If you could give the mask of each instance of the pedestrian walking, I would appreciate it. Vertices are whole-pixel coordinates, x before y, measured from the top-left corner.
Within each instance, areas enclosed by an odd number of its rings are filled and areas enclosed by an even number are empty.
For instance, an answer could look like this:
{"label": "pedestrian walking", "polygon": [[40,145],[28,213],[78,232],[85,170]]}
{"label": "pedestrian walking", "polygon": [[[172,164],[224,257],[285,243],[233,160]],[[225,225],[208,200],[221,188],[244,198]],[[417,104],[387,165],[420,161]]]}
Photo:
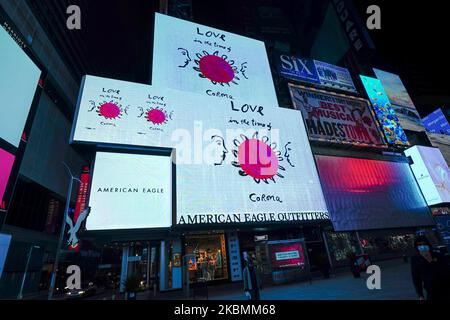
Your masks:
{"label": "pedestrian walking", "polygon": [[449,282],[450,270],[449,266],[444,256],[437,252],[434,252],[430,243],[425,236],[418,236],[413,243],[417,253],[411,258],[411,271],[413,283],[418,296],[420,300],[425,300],[425,292],[427,300],[450,300],[450,280]]}
{"label": "pedestrian walking", "polygon": [[246,266],[244,268],[243,273],[244,291],[246,296],[251,300],[260,300],[260,292],[262,285],[262,281],[260,273],[258,269],[251,258],[245,261]]}

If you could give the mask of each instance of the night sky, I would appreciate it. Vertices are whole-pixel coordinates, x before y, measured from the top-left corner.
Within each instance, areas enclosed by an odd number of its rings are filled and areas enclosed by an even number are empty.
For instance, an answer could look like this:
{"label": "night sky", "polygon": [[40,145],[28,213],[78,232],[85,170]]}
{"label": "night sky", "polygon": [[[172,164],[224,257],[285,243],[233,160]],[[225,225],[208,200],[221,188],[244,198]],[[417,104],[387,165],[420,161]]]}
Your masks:
{"label": "night sky", "polygon": [[355,0],[358,9],[363,18],[368,16],[365,12],[368,5],[373,4],[379,5],[381,9],[382,30],[368,31],[377,48],[378,54],[384,63],[386,70],[400,75],[420,114],[424,116],[435,110],[439,105],[431,103],[420,103],[422,96],[447,96],[447,102],[446,107],[450,107],[450,94],[449,83],[450,69],[449,30],[448,7],[445,1],[438,1],[434,0],[422,2],[400,0]]}
{"label": "night sky", "polygon": [[[450,75],[449,54],[449,39],[448,12],[444,1],[430,0],[425,3],[401,0],[353,0],[364,22],[367,16],[365,12],[368,5],[375,4],[381,6],[382,18],[382,29],[369,31],[377,49],[380,62],[377,67],[400,75],[421,116],[425,116],[443,104],[448,107],[450,106],[447,74]],[[91,1],[72,1],[81,5],[85,24],[81,33],[86,40],[88,54],[86,59],[90,66],[91,73],[107,77],[139,82],[148,83],[151,64],[153,13],[158,6],[158,1],[144,0],[99,0]],[[223,2],[207,2],[208,6],[203,6],[203,1],[193,0],[194,10],[200,23],[206,24],[233,32],[234,19],[240,15],[236,10],[232,10]]]}

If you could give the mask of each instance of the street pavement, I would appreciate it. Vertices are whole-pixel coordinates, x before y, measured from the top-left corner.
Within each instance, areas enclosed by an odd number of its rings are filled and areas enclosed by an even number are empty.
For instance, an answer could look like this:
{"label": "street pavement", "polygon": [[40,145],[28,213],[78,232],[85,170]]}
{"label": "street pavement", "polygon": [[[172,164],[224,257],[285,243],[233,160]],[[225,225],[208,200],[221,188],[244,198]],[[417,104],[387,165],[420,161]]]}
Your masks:
{"label": "street pavement", "polygon": [[[368,290],[366,283],[369,275],[365,273],[361,273],[361,278],[354,278],[348,268],[334,274],[328,279],[314,279],[310,282],[306,281],[280,285],[263,284],[263,289],[261,293],[261,299],[266,300],[418,300],[411,280],[410,265],[402,260],[393,260],[384,262],[374,263],[380,266],[381,272],[381,290]],[[208,289],[208,299],[213,300],[246,300],[241,283],[229,283],[225,284],[210,285]],[[138,300],[177,300],[186,299],[186,293],[181,290],[166,292],[156,292],[152,291],[140,292],[136,295]],[[113,297],[112,291],[106,291],[85,299],[92,300],[111,300]],[[39,297],[28,297],[32,299],[46,299],[46,293]],[[124,295],[117,294],[113,298],[119,300],[124,299]],[[197,296],[196,300],[206,299],[206,296]],[[66,298],[62,296],[54,296],[57,300]],[[193,299],[192,290],[189,299]]]}
{"label": "street pavement", "polygon": [[[381,270],[381,290],[368,290],[366,283],[369,275],[365,273],[361,273],[361,278],[354,278],[351,273],[347,269],[333,275],[328,279],[315,279],[311,282],[307,281],[281,285],[268,285],[264,286],[261,295],[261,299],[266,300],[418,300],[411,280],[410,265],[401,260],[393,260],[374,264],[379,265]],[[208,294],[210,300],[246,300],[245,296],[243,292],[242,283],[218,285],[209,287]],[[185,293],[178,291],[177,292],[159,293],[156,297],[152,294],[142,293],[138,295],[138,299],[185,299]],[[206,297],[196,297],[199,299],[206,299]]]}

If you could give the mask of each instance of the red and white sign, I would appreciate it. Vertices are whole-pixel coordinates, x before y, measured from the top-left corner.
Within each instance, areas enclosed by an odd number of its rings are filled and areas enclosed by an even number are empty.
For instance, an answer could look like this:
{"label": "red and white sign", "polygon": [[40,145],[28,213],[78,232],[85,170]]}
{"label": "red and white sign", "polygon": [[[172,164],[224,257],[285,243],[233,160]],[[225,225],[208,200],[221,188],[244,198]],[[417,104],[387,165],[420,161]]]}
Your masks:
{"label": "red and white sign", "polygon": [[[82,171],[80,178],[80,182],[78,190],[77,198],[76,203],[75,210],[73,218],[73,223],[75,224],[82,211],[85,209],[87,201],[87,197],[89,185],[90,175],[90,168],[87,166],[83,166]],[[79,251],[79,242],[73,246],[69,244],[69,250]]]}

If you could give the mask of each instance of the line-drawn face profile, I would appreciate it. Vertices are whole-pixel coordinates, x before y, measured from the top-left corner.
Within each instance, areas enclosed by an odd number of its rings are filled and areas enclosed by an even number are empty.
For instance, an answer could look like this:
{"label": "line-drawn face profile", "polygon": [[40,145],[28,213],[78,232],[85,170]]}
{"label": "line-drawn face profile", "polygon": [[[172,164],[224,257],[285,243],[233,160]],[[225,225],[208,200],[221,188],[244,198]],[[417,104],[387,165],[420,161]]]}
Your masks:
{"label": "line-drawn face profile", "polygon": [[226,155],[228,152],[227,147],[226,149],[224,138],[220,136],[216,135],[212,135],[211,139],[216,146],[217,144],[217,151],[219,151],[214,154],[219,156],[218,157],[217,159],[214,159],[214,164],[215,166],[220,165],[222,165],[226,157]]}
{"label": "line-drawn face profile", "polygon": [[246,69],[248,68],[247,66],[247,62],[245,62],[241,64],[240,72],[246,80],[247,79],[249,78],[246,75]]}
{"label": "line-drawn face profile", "polygon": [[184,68],[192,61],[192,60],[189,55],[189,53],[187,49],[182,48],[178,48],[179,52],[180,51],[184,61],[177,67]]}

